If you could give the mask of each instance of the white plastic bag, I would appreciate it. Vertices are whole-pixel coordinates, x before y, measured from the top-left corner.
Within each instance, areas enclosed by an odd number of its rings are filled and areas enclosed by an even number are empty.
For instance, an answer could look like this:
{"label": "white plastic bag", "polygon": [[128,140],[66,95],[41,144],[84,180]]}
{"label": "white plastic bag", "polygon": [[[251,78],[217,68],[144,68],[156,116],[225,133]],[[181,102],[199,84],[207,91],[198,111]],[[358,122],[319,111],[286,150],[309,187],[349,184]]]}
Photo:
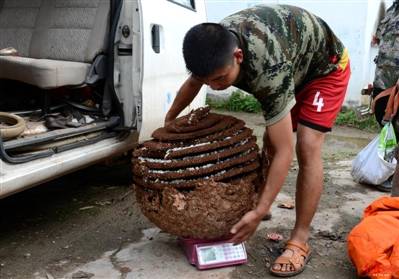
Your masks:
{"label": "white plastic bag", "polygon": [[394,173],[396,166],[396,160],[393,156],[393,152],[397,142],[393,128],[392,123],[387,123],[382,130],[380,134],[376,137],[357,155],[352,163],[352,169],[351,174],[354,180],[359,183],[364,183],[378,185],[384,182]]}

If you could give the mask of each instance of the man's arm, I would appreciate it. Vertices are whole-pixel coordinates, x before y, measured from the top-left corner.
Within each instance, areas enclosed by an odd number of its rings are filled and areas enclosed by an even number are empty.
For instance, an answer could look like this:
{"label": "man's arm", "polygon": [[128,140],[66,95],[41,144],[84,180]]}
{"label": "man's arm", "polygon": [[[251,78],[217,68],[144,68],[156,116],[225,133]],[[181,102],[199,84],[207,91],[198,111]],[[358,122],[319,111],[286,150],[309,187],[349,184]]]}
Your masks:
{"label": "man's arm", "polygon": [[235,243],[241,243],[250,237],[255,231],[262,218],[269,212],[271,206],[282,186],[288,173],[290,165],[292,161],[294,149],[294,144],[292,134],[292,126],[290,112],[283,119],[272,125],[266,128],[269,141],[274,154],[269,168],[265,187],[264,187],[256,208],[244,215],[244,217],[232,228],[231,232],[234,236],[232,237],[231,241]]}
{"label": "man's arm", "polygon": [[172,121],[178,116],[181,111],[189,105],[196,96],[202,87],[203,83],[202,83],[191,76],[183,83],[176,96],[172,105],[166,115],[165,120],[165,126],[171,121]]}
{"label": "man's arm", "polygon": [[264,188],[255,210],[263,217],[264,215],[268,213],[272,204],[284,183],[285,179],[288,174],[289,168],[293,158],[294,144],[292,134],[292,126],[290,113],[288,113],[282,120],[266,128],[268,140],[271,148],[273,149],[273,157],[270,164],[267,177]]}

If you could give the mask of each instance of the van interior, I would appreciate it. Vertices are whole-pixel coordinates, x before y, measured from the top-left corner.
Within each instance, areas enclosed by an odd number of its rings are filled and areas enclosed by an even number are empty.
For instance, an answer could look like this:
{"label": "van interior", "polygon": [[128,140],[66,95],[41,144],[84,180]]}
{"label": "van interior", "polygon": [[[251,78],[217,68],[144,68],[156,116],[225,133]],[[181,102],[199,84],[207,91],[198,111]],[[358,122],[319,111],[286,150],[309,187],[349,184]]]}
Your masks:
{"label": "van interior", "polygon": [[[114,44],[115,34],[122,1],[88,0],[83,1],[69,0],[0,0],[0,159],[8,163],[17,164],[49,156],[56,153],[97,142],[106,138],[119,136],[125,132],[122,109],[114,88]],[[124,51],[123,55],[131,55],[131,48]]]}

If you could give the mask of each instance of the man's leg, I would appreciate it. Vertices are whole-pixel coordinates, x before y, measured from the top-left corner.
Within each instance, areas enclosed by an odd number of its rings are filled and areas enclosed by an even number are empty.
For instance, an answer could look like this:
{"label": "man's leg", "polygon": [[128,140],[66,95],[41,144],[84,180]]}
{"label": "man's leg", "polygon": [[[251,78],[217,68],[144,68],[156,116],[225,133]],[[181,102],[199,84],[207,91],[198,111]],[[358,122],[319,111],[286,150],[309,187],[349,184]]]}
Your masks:
{"label": "man's leg", "polygon": [[[350,75],[350,67],[348,62],[348,64],[327,75],[309,82],[301,91],[296,94],[296,105],[291,111],[291,115],[296,115],[292,119],[296,119],[298,124],[297,129],[297,140],[296,149],[299,166],[299,170],[297,178],[296,205],[296,221],[295,226],[291,234],[291,239],[287,243],[287,248],[282,255],[282,257],[277,258],[271,270],[274,274],[279,275],[276,270],[289,274],[292,271],[302,272],[306,260],[309,259],[310,250],[307,244],[310,232],[310,225],[317,208],[320,198],[323,186],[323,168],[321,152],[325,137],[324,133],[330,131],[343,103]],[[295,129],[295,122],[292,127]]]}
{"label": "man's leg", "polygon": [[[296,148],[299,170],[297,178],[296,193],[296,219],[295,226],[291,234],[291,238],[290,240],[301,243],[307,243],[310,231],[310,225],[317,208],[323,188],[323,167],[321,155],[322,146],[325,138],[325,134],[321,132],[299,124],[297,131],[297,141]],[[272,269],[284,271],[289,271],[293,270],[292,265],[289,264],[285,265],[275,264]],[[292,250],[285,250],[281,256],[292,257]]]}
{"label": "man's leg", "polygon": [[299,167],[296,189],[296,221],[294,229],[291,234],[291,239],[303,243],[308,241],[310,229],[310,225],[317,208],[323,188],[323,164],[321,156],[322,148],[326,134],[302,125],[298,125],[297,142],[296,149]]}
{"label": "man's leg", "polygon": [[[379,127],[383,127],[382,120],[385,113],[385,109],[387,105],[389,97],[390,96],[386,96],[381,98],[375,102],[374,112],[375,118],[378,123],[381,126]],[[375,88],[374,87],[373,94],[373,98],[374,98],[383,91],[383,89]]]}

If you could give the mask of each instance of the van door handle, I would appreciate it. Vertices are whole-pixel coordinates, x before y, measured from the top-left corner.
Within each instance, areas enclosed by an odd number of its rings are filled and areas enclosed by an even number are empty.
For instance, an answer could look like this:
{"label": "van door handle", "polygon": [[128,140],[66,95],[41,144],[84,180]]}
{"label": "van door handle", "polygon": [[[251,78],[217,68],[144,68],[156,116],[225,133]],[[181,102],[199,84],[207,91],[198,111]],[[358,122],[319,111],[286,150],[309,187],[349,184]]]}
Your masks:
{"label": "van door handle", "polygon": [[152,47],[155,53],[160,53],[160,25],[154,24],[152,27],[151,31],[152,39]]}
{"label": "van door handle", "polygon": [[121,56],[131,56],[132,54],[132,44],[125,44],[121,43],[119,44],[118,45],[118,49],[117,47],[118,53],[118,55]]}

